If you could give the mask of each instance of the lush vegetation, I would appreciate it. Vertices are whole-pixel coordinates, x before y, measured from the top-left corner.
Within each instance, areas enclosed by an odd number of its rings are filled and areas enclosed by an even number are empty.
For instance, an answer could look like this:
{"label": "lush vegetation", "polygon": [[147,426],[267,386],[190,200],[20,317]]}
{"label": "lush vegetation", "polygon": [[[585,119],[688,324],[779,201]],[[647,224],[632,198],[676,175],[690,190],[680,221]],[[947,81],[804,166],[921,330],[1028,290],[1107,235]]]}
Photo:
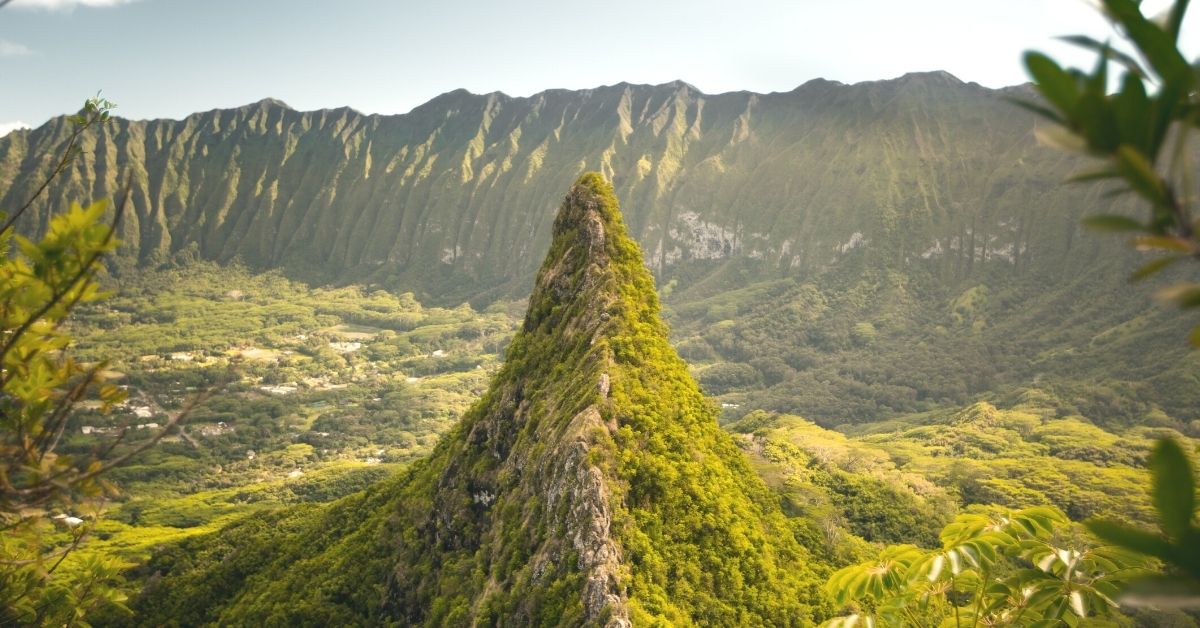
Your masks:
{"label": "lush vegetation", "polygon": [[[0,381],[0,539],[0,622],[7,624],[84,625],[91,612],[98,609],[124,610],[125,594],[116,586],[119,567],[109,558],[95,555],[82,560],[76,551],[93,530],[104,499],[116,493],[105,474],[154,443],[165,431],[114,454],[116,439],[79,452],[61,445],[74,411],[86,399],[105,413],[124,398],[122,391],[109,383],[108,362],[81,363],[71,352],[72,337],[61,328],[75,306],[103,298],[98,279],[104,270],[100,260],[117,248],[116,227],[123,215],[126,198],[110,213],[108,201],[98,201],[85,208],[76,203],[50,220],[44,235],[36,241],[15,234],[14,226],[56,177],[66,170],[82,152],[80,143],[90,129],[105,124],[114,105],[99,97],[87,100],[80,112],[68,119],[71,129],[68,139],[50,159],[52,166],[32,195],[9,213],[0,213]],[[71,509],[83,516],[66,514]]]}
{"label": "lush vegetation", "polygon": [[940,545],[928,550],[909,544],[888,546],[871,560],[841,569],[830,578],[826,588],[836,603],[847,608],[851,614],[829,620],[827,626],[852,626],[858,623],[892,625],[1014,625],[1018,626],[1135,625],[1194,625],[1194,616],[1158,611],[1196,605],[1200,570],[1195,548],[1196,528],[1195,472],[1177,441],[1163,438],[1155,447],[1149,461],[1154,473],[1153,499],[1159,530],[1153,532],[1097,518],[1083,524],[1073,523],[1059,508],[1038,506],[1016,511],[990,506],[959,515],[940,532]]}
{"label": "lush vegetation", "polygon": [[823,560],[813,560],[798,536],[806,532],[783,516],[769,490],[757,480],[667,342],[651,280],[635,244],[626,237],[609,187],[593,174],[581,180],[560,210],[555,241],[541,273],[525,320],[489,390],[433,452],[398,477],[331,505],[265,512],[234,524],[217,537],[203,536],[155,556],[142,573],[156,573],[135,604],[143,623],[362,623],[390,617],[403,623],[458,624],[472,617],[487,624],[502,618],[533,624],[568,624],[623,616],[640,625],[708,623],[807,623],[829,612],[819,593]]}
{"label": "lush vegetation", "polygon": [[[1094,423],[1117,430],[1136,425],[1160,426],[1200,435],[1200,359],[1176,340],[1187,331],[1189,321],[1169,309],[1154,307],[1149,286],[1114,286],[1104,270],[1097,269],[1080,277],[1068,290],[1046,293],[1042,278],[1015,280],[998,277],[986,282],[946,283],[932,275],[867,272],[827,276],[818,281],[780,280],[754,284],[703,297],[677,290],[668,301],[674,342],[704,388],[724,404],[726,418],[737,418],[756,408],[799,415],[828,426],[877,422],[908,414],[964,406],[984,398],[998,405],[1016,405],[1031,388],[1042,392],[1060,415],[1086,415]],[[1077,294],[1103,294],[1103,298],[1079,299]]]}
{"label": "lush vegetation", "polygon": [[[418,470],[470,456],[445,451],[394,481],[336,506],[277,511],[278,505],[329,500],[361,489],[398,463],[421,459],[439,434],[454,425],[453,413],[471,398],[494,363],[476,334],[446,334],[453,344],[425,344],[417,350],[430,369],[456,353],[479,356],[483,371],[468,364],[471,387],[425,396],[381,397],[383,382],[403,378],[402,390],[417,384],[371,359],[382,331],[349,354],[326,353],[326,364],[303,352],[294,335],[310,332],[322,343],[344,342],[347,321],[322,312],[350,311],[365,298],[359,289],[311,289],[282,278],[201,265],[122,279],[121,296],[83,312],[76,327],[87,351],[110,351],[122,356],[133,400],[143,398],[137,384],[153,386],[144,398],[186,395],[185,378],[225,372],[233,352],[278,356],[274,362],[239,361],[241,377],[198,407],[184,429],[200,446],[174,438],[118,474],[126,493],[88,547],[98,555],[119,555],[132,565],[170,541],[185,539],[129,574],[135,583],[155,574],[136,606],[146,624],[187,616],[199,623],[232,617],[288,616],[290,594],[327,570],[335,553],[341,566],[362,563],[327,585],[332,596],[303,607],[343,618],[361,616],[362,607],[331,602],[363,578],[385,583],[396,556],[368,554],[373,539],[395,535],[395,510],[428,519],[436,501],[411,488],[432,472]],[[997,505],[1012,509],[1052,505],[1078,518],[1110,514],[1145,524],[1153,521],[1145,467],[1154,438],[1179,432],[1142,425],[1109,432],[1073,403],[1038,388],[1011,394],[1007,406],[979,402],[830,431],[800,418],[756,412],[730,425],[758,474],[782,497],[788,532],[810,551],[808,563],[815,572],[864,560],[874,552],[871,542],[937,547],[939,530],[964,506]],[[678,613],[660,588],[677,577],[655,547],[699,525],[683,510],[670,514],[682,531],[661,530],[648,512],[626,520],[631,530],[660,529],[654,536],[632,538],[653,574],[640,587],[658,613]],[[635,499],[647,502],[704,471],[667,472],[694,465],[691,455],[664,463],[631,455],[625,467]],[[656,431],[682,430],[673,442],[696,442],[698,426],[687,427],[676,402],[671,409],[638,412]],[[148,313],[124,339],[137,345],[108,344],[105,320],[134,311]],[[551,349],[549,336],[538,350],[512,351],[504,331],[488,341],[531,368]],[[400,425],[393,437],[384,418],[406,404],[439,421]],[[617,432],[621,451],[671,443],[631,428]],[[221,577],[226,593],[209,591],[211,560],[227,566],[234,556],[258,557]],[[455,324],[472,330],[490,317],[511,321],[499,306],[483,313],[461,310]],[[323,390],[302,385],[302,375],[327,372],[330,384],[350,383],[346,388]],[[255,585],[268,588],[225,612],[219,600]],[[427,310],[409,302],[401,311],[430,313],[429,321],[444,321],[454,310]],[[639,392],[642,407],[655,408],[655,399],[680,399],[678,390],[661,396]],[[127,406],[119,408],[111,423],[140,421]],[[362,519],[362,499],[387,506]],[[443,601],[436,617],[446,619],[460,605]],[[296,391],[280,395],[260,387],[297,384]],[[344,538],[321,540],[321,529],[341,530]],[[464,573],[463,599],[476,587]],[[210,334],[202,342],[186,343],[191,334]],[[217,321],[224,332],[204,328],[203,321]],[[194,356],[191,361],[169,359],[180,351]],[[799,599],[822,599],[815,587]],[[612,395],[621,381],[610,369]],[[477,480],[464,481],[464,489],[480,490]],[[352,372],[376,374],[355,383]],[[424,440],[410,431],[427,424]],[[559,366],[556,372],[591,372]],[[218,433],[219,420],[234,430]],[[541,305],[552,312],[554,298]]]}
{"label": "lush vegetation", "polygon": [[840,570],[827,582],[830,595],[840,604],[854,603],[858,612],[826,622],[827,626],[855,626],[860,620],[869,625],[953,625],[1076,626],[1089,617],[1116,617],[1120,587],[1147,569],[1149,562],[1131,551],[1096,545],[1074,530],[1070,520],[1057,509],[1042,507],[1018,511],[960,515],[941,532],[941,547],[926,551],[911,545],[888,546],[876,559]]}
{"label": "lush vegetation", "polygon": [[1200,527],[1197,522],[1200,511],[1196,498],[1197,477],[1195,469],[1178,441],[1162,438],[1149,459],[1154,477],[1152,496],[1157,513],[1156,530],[1151,530],[1125,525],[1110,519],[1094,519],[1085,523],[1090,532],[1103,541],[1161,562],[1166,568],[1165,573],[1151,573],[1140,576],[1122,591],[1122,600],[1136,605],[1200,608]]}
{"label": "lush vegetation", "polygon": [[82,355],[108,355],[117,360],[131,399],[113,420],[91,424],[100,429],[123,421],[143,423],[171,413],[194,391],[220,381],[221,392],[196,408],[185,432],[204,441],[206,446],[192,449],[206,464],[223,464],[245,457],[248,450],[262,453],[303,442],[319,450],[354,452],[363,458],[383,447],[385,452],[370,456],[399,463],[424,455],[482,389],[516,323],[509,304],[501,302],[480,313],[465,305],[454,309],[424,308],[409,294],[396,295],[359,288],[311,288],[274,274],[252,274],[237,267],[198,264],[118,279],[110,285],[117,295],[102,305],[82,310],[74,323]]}
{"label": "lush vegetation", "polygon": [[[936,625],[955,608],[944,599],[930,600],[927,588],[915,593],[908,585],[930,586],[924,575],[909,571],[918,560],[942,548],[947,534],[960,535],[962,521],[1000,521],[1015,512],[1054,513],[1045,532],[1060,540],[1072,539],[1074,549],[1129,554],[1067,522],[1105,517],[1142,527],[1159,525],[1158,501],[1146,493],[1158,441],[1166,436],[1192,450],[1197,443],[1169,430],[1136,427],[1115,435],[1091,424],[1083,417],[1057,417],[1031,395],[1024,405],[1002,410],[983,402],[960,410],[922,414],[857,429],[849,435],[825,429],[798,417],[755,412],[727,426],[744,436],[741,444],[758,472],[781,496],[787,512],[812,530],[809,547],[820,548],[834,565],[858,564],[841,575],[873,573],[887,563],[897,571],[886,579],[887,591],[846,588],[844,579],[835,577],[828,586],[838,604],[847,604],[862,620],[884,607],[888,617],[876,616],[884,624]],[[1011,535],[984,539],[997,554],[1012,550],[1004,568],[991,575],[1010,574],[1033,565],[1021,557],[1021,544],[1032,539]],[[1191,625],[1186,617],[1141,614],[1130,620],[1125,607],[1111,619],[1119,625],[1151,621]],[[1159,556],[1176,554],[1159,545],[1151,557],[1124,557],[1128,563],[1151,567]],[[1011,609],[990,602],[975,611],[993,613],[992,622]],[[949,595],[970,609],[979,598],[962,591]],[[1144,581],[1143,573],[1130,572],[1114,583],[1124,585]],[[901,607],[910,602],[922,604],[917,620]],[[1174,476],[1170,483],[1185,492],[1187,473]],[[1114,603],[1120,599],[1112,589],[1105,589]],[[970,587],[979,587],[979,580],[962,580]],[[944,595],[948,589],[934,587],[934,595]],[[1108,528],[1119,531],[1130,524],[1123,523]],[[1090,617],[1109,602],[1088,611]],[[880,543],[893,545],[880,553]]]}
{"label": "lush vegetation", "polygon": [[516,322],[509,305],[501,302],[488,310],[424,308],[409,295],[396,295],[359,288],[311,288],[274,274],[251,274],[242,268],[197,264],[105,279],[115,296],[80,308],[70,323],[81,359],[109,356],[108,371],[122,395],[109,409],[88,405],[75,411],[62,439],[65,451],[84,452],[127,430],[135,434],[156,430],[188,408],[188,418],[153,449],[140,453],[106,476],[121,488],[82,554],[115,557],[127,565],[137,564],[163,543],[213,531],[243,516],[283,504],[330,501],[362,489],[405,464],[425,456],[484,387]]}
{"label": "lush vegetation", "polygon": [[[1103,1],[1136,49],[1131,55],[1085,37],[1070,38],[1101,57],[1092,73],[1062,68],[1043,54],[1026,59],[1043,101],[1024,103],[1063,132],[1037,128],[1039,137],[1102,160],[1080,179],[1114,181],[1151,210],[1106,200],[1092,227],[1135,233],[1134,244],[1161,257],[1072,249],[1077,211],[1065,212],[1037,186],[1075,166],[1028,145],[1006,154],[984,186],[938,174],[939,164],[876,167],[871,135],[967,137],[953,126],[955,102],[990,118],[1003,137],[1027,132],[1029,120],[915,77],[872,88],[868,118],[820,102],[841,89],[817,84],[797,91],[840,146],[848,132],[863,133],[850,153],[831,159],[799,151],[763,164],[730,149],[720,123],[688,132],[694,154],[674,150],[695,97],[683,89],[659,155],[601,158],[601,168],[641,203],[632,223],[656,249],[648,261],[629,237],[610,184],[598,173],[581,177],[551,226],[486,210],[505,171],[524,176],[520,204],[537,205],[546,154],[536,123],[516,131],[505,161],[471,141],[462,168],[431,174],[433,161],[461,146],[387,146],[374,153],[355,114],[314,117],[263,104],[220,119],[165,124],[167,142],[191,143],[134,175],[201,222],[153,214],[138,231],[105,228],[100,204],[50,220],[38,205],[40,242],[24,240],[4,263],[4,328],[18,330],[4,348],[4,537],[0,544],[0,621],[157,625],[574,624],[630,621],[635,625],[1195,625],[1193,616],[1130,607],[1191,599],[1199,589],[1194,473],[1188,458],[1200,433],[1200,360],[1176,341],[1192,322],[1149,304],[1150,288],[1113,279],[1120,263],[1143,262],[1135,278],[1157,275],[1180,284],[1161,295],[1187,308],[1200,302],[1181,262],[1196,257],[1187,136],[1197,124],[1196,71],[1174,49],[1186,1],[1154,23],[1130,0]],[[0,157],[13,160],[68,133],[67,163],[93,142],[78,130],[108,114],[98,103],[71,127],[0,141]],[[362,174],[328,185],[306,226],[291,211],[321,173],[288,171],[330,158]],[[494,299],[519,292],[536,259],[503,246],[517,232],[551,240],[522,325],[520,303]],[[833,167],[839,193],[787,191],[782,211],[769,200],[772,180],[792,181],[801,163],[812,182]],[[918,104],[940,120],[934,133],[879,123],[891,109]],[[102,284],[115,295],[99,302],[93,264],[115,244],[114,232],[135,240]],[[378,208],[375,199],[410,197],[434,182],[443,187],[420,217]],[[764,99],[754,118],[764,136],[795,127],[783,99]],[[241,127],[261,129],[267,148],[242,161]],[[199,162],[226,154],[234,182],[206,177]],[[710,100],[706,120],[737,120],[736,99]],[[732,212],[709,207],[744,180],[768,191],[727,200]],[[986,199],[980,211],[942,205],[966,190]],[[284,230],[261,222],[256,209],[279,200]],[[103,140],[116,145],[139,138],[145,126],[134,122]],[[306,246],[271,238],[322,225]],[[208,214],[214,183],[229,198],[220,217]],[[989,163],[944,147],[931,160]],[[429,307],[428,294],[444,305],[467,296],[490,306]],[[5,169],[6,199],[30,188]],[[822,209],[820,221],[793,205],[796,194]],[[1108,91],[1110,61],[1125,69],[1117,91]],[[397,286],[424,287],[422,299],[385,290]],[[430,132],[461,129],[457,111]],[[663,94],[626,92],[646,108]],[[369,282],[308,285],[297,277]],[[697,212],[655,209],[663,198]],[[665,279],[657,295],[646,261]],[[328,229],[329,215],[353,228]]]}
{"label": "lush vegetation", "polygon": [[[0,361],[0,531],[0,621],[30,624],[76,623],[94,608],[122,603],[124,595],[112,586],[117,567],[100,557],[81,561],[73,552],[91,530],[102,498],[114,492],[102,474],[122,460],[106,455],[112,448],[100,446],[73,453],[60,446],[74,406],[88,396],[96,396],[99,411],[106,411],[123,398],[119,389],[105,383],[104,364],[82,364],[65,353],[72,339],[59,326],[75,304],[100,298],[95,275],[100,270],[96,260],[115,246],[111,227],[103,222],[106,203],[100,202],[85,209],[77,205],[53,220],[49,233],[38,243],[17,237],[18,255],[8,253],[13,232],[6,228],[0,235],[0,247],[6,252],[0,262]],[[66,510],[80,512],[84,517],[67,516]],[[63,533],[54,533],[55,523],[63,528]]]}
{"label": "lush vegetation", "polygon": [[[1119,604],[1197,607],[1200,596],[1195,472],[1179,442],[1163,434],[1148,459],[1155,476],[1152,494],[1157,529],[1152,531],[1097,518],[1087,522],[1088,536],[1057,509],[1030,509],[997,517],[961,515],[941,532],[942,548],[925,552],[909,544],[885,548],[876,559],[838,571],[826,585],[839,604],[852,604],[856,613],[828,622],[835,626],[853,626],[860,621],[910,625],[1076,625],[1095,617],[1116,617]],[[1193,185],[1189,139],[1200,120],[1196,109],[1200,68],[1190,64],[1177,47],[1188,1],[1178,0],[1157,20],[1144,16],[1139,1],[1102,0],[1103,11],[1135,48],[1139,59],[1088,37],[1076,36],[1067,40],[1100,53],[1095,71],[1065,70],[1044,54],[1029,52],[1025,62],[1045,103],[1019,102],[1056,124],[1058,145],[1102,159],[1102,168],[1076,176],[1074,180],[1117,180],[1119,193],[1134,193],[1149,206],[1149,220],[1139,220],[1120,213],[1089,217],[1087,224],[1107,230],[1141,232],[1132,243],[1161,254],[1134,273],[1134,280],[1149,277],[1178,262],[1195,258],[1200,247],[1192,220]],[[1188,281],[1162,293],[1186,309],[1200,305],[1200,287]],[[1110,91],[1109,67],[1113,60],[1124,69],[1119,90]],[[1115,442],[1101,440],[1093,450],[1111,460]],[[1158,560],[1171,571],[1160,574],[1149,571]],[[1200,326],[1191,331],[1192,344],[1200,347]]]}
{"label": "lush vegetation", "polygon": [[[739,622],[750,612],[799,622],[829,617],[836,608],[818,585],[830,570],[868,560],[879,543],[914,543],[930,552],[961,508],[1056,508],[1077,519],[1103,514],[1145,524],[1154,521],[1145,468],[1153,439],[1188,429],[1153,405],[1132,406],[1120,420],[1080,392],[1092,387],[1013,388],[993,401],[959,406],[941,398],[927,412],[891,413],[888,421],[842,425],[837,433],[796,417],[754,412],[731,424],[751,467],[707,418],[716,410],[697,395],[657,321],[655,293],[628,240],[609,253],[622,279],[590,280],[571,242],[586,231],[576,227],[555,241],[522,330],[509,345],[513,305],[502,303],[485,311],[423,308],[411,298],[356,288],[310,288],[276,275],[199,264],[117,277],[118,297],[83,312],[75,328],[86,351],[119,355],[132,400],[154,400],[167,413],[194,389],[225,378],[225,386],[197,408],[183,433],[117,475],[129,490],[88,551],[127,559],[139,624],[318,621],[354,624],[390,615],[411,623],[454,623],[464,617],[584,617],[578,593],[586,581],[572,558],[554,561],[555,576],[531,579],[546,552],[565,551],[552,540],[559,527],[532,523],[553,515],[547,491],[503,462],[518,450],[522,467],[564,465],[546,444],[573,434],[578,426],[560,424],[594,402],[601,372],[608,376],[610,405],[597,420],[619,427],[587,431],[591,462],[607,475],[612,535],[633,564],[621,573],[627,610],[640,623]],[[803,569],[753,568],[758,584],[737,563],[754,558],[754,548],[782,543]],[[757,362],[748,378],[731,382],[721,399],[745,405],[762,386]],[[455,429],[454,414],[477,394],[502,350],[507,360],[487,393]],[[699,374],[738,363],[694,353],[696,342],[675,341]],[[81,417],[80,426],[144,422],[127,403],[111,418]],[[598,347],[579,332],[606,315],[612,327]],[[879,350],[864,324],[850,327],[867,349]],[[476,497],[514,492],[522,496],[481,505]],[[388,481],[377,483],[394,465],[419,461]],[[730,467],[727,475],[700,461],[715,455]],[[753,468],[778,497],[749,482]],[[358,349],[339,354],[334,344],[360,342]],[[744,526],[745,516],[763,517],[763,528]],[[1128,397],[1113,392],[1112,403],[1129,404]],[[452,434],[428,456],[439,434]],[[315,504],[365,489],[330,505]],[[779,498],[787,519],[772,513]],[[677,322],[691,310],[676,308]]]}

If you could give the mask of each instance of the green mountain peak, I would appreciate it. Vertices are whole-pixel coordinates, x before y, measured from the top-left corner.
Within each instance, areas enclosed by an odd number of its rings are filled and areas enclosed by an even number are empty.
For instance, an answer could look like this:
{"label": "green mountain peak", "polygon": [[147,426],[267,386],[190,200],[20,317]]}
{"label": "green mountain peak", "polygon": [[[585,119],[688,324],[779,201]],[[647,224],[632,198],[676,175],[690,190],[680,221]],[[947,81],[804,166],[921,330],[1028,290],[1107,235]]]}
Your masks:
{"label": "green mountain peak", "polygon": [[[774,503],[716,420],[717,411],[705,399],[668,342],[654,286],[636,243],[627,235],[611,185],[596,173],[586,173],[571,187],[554,220],[552,245],[539,271],[523,328],[508,349],[505,364],[482,400],[464,416],[458,433],[447,440],[434,498],[433,529],[420,547],[476,560],[489,572],[461,602],[469,600],[474,618],[504,619],[520,625],[593,623],[614,626],[652,622],[786,623],[806,616],[796,584],[803,554]],[[445,580],[446,572],[406,574],[392,581],[387,597],[395,609],[437,605],[413,594],[428,587],[428,579]],[[401,564],[425,563],[431,555],[407,557]]]}
{"label": "green mountain peak", "polygon": [[[628,328],[632,319],[657,314],[657,299],[637,248],[626,235],[611,187],[597,174],[583,175],[564,199],[555,222],[552,246],[538,275],[523,328],[508,349],[505,363],[483,398],[464,417],[456,433],[447,438],[434,485],[433,511],[424,525],[427,554],[403,558],[387,593],[387,607],[394,611],[430,607],[438,602],[419,597],[430,581],[444,580],[445,571],[411,573],[410,564],[442,564],[475,557],[490,570],[460,597],[471,602],[472,614],[536,624],[555,616],[616,626],[630,625],[622,575],[622,551],[613,537],[612,481],[599,466],[595,448],[617,429],[609,398],[614,340]],[[661,344],[667,342],[661,326],[655,330]]]}
{"label": "green mountain peak", "polygon": [[[820,578],[807,567],[808,555],[772,495],[716,420],[718,410],[705,398],[668,341],[652,279],[644,265],[639,247],[626,233],[611,185],[600,174],[586,173],[569,190],[555,218],[551,248],[538,273],[526,318],[489,389],[431,455],[395,479],[326,507],[285,511],[235,524],[218,535],[189,542],[206,549],[163,553],[149,566],[165,576],[144,590],[140,620],[231,624],[399,623],[405,625],[787,625],[811,622]],[[188,598],[208,601],[196,616],[187,616]]]}

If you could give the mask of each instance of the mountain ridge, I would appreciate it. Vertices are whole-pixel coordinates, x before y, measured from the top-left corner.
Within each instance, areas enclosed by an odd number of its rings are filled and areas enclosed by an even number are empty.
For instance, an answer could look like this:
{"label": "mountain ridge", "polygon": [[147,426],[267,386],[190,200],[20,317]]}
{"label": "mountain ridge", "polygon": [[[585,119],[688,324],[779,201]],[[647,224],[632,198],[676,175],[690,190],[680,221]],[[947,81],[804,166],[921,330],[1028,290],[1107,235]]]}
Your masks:
{"label": "mountain ridge", "polygon": [[[479,302],[520,293],[535,270],[532,251],[548,243],[556,186],[551,183],[593,169],[604,173],[631,202],[630,230],[647,251],[647,263],[664,281],[677,275],[684,284],[733,266],[758,278],[819,275],[853,258],[866,256],[871,266],[924,268],[955,281],[975,273],[976,264],[1062,275],[1094,262],[1107,263],[1118,247],[1095,242],[1057,263],[1072,246],[1085,206],[1108,207],[1095,193],[1079,199],[1057,188],[1077,162],[1037,144],[1032,117],[1002,100],[1003,93],[934,72],[852,85],[813,80],[789,92],[704,94],[681,82],[649,86],[620,84],[585,90],[549,90],[527,97],[450,91],[401,115],[365,115],[348,108],[298,112],[266,99],[238,109],[213,110],[178,120],[129,121],[117,119],[84,144],[85,154],[33,207],[24,229],[36,232],[65,201],[115,195],[120,171],[133,172],[132,213],[124,227],[125,253],[136,263],[150,266],[189,256],[298,270],[320,280],[365,281],[419,289],[426,296]],[[69,128],[59,120],[0,139],[0,206],[14,206],[28,194]],[[1028,207],[1034,195],[1048,211],[1036,212]]]}
{"label": "mountain ridge", "polygon": [[[454,93],[403,116],[365,116],[346,109],[297,113],[271,104],[199,114],[182,121],[131,122],[117,119],[83,140],[83,153],[23,217],[19,229],[36,232],[67,202],[115,195],[126,171],[134,180],[114,276],[201,259],[276,270],[309,284],[354,284],[415,294],[423,304],[485,306],[495,300],[524,297],[551,236],[562,185],[588,171],[602,172],[626,204],[625,224],[659,283],[696,360],[741,362],[697,373],[715,391],[728,391],[730,381],[771,389],[763,406],[834,424],[975,401],[977,397],[1049,380],[1113,384],[1186,423],[1196,416],[1186,382],[1194,381],[1195,364],[1169,345],[1186,321],[1174,312],[1152,313],[1150,282],[1129,286],[1125,276],[1146,257],[1117,238],[1084,233],[1080,219],[1091,213],[1135,213],[1131,198],[1106,198],[1104,187],[1061,184],[1085,162],[1039,142],[1035,117],[1006,99],[1027,96],[1025,87],[997,91],[929,73],[849,86],[817,81],[791,93],[701,95],[679,84],[654,87],[616,86],[584,91],[551,90],[529,99]],[[0,140],[0,207],[20,206],[33,191],[70,129],[63,120]],[[1169,378],[1153,367],[1132,330],[1140,330],[1181,367]],[[767,303],[723,299],[750,285]],[[775,355],[744,349],[761,333]],[[1141,410],[1096,419],[1127,425]],[[1137,377],[1104,366],[1133,363]]]}
{"label": "mountain ridge", "polygon": [[[988,90],[999,92],[1023,87],[1032,83],[1022,83],[992,88],[981,85],[973,81],[966,81],[945,70],[909,71],[891,78],[869,79],[848,83],[839,80],[817,77],[805,80],[792,89],[763,92],[746,89],[738,89],[716,92],[705,92],[686,80],[676,79],[660,83],[644,83],[625,81],[580,88],[547,88],[525,96],[513,96],[502,90],[494,90],[487,92],[475,92],[462,86],[436,95],[416,105],[407,111],[387,112],[367,112],[350,105],[303,109],[289,106],[284,100],[269,95],[243,104],[198,110],[180,117],[164,116],[125,118],[130,121],[148,122],[153,121],[181,121],[192,116],[215,111],[226,111],[253,107],[265,103],[301,113],[310,113],[348,109],[364,116],[381,116],[386,117],[403,116],[444,96],[459,94],[478,97],[499,96],[510,99],[530,99],[554,92],[586,92],[619,87],[655,88],[684,86],[702,96],[717,96],[729,94],[751,94],[761,96],[791,93],[800,90],[810,83],[849,86],[897,82],[929,76],[934,77],[943,76],[958,84],[975,85]],[[15,128],[11,132],[32,130],[42,125]],[[45,124],[67,114],[50,117]]]}

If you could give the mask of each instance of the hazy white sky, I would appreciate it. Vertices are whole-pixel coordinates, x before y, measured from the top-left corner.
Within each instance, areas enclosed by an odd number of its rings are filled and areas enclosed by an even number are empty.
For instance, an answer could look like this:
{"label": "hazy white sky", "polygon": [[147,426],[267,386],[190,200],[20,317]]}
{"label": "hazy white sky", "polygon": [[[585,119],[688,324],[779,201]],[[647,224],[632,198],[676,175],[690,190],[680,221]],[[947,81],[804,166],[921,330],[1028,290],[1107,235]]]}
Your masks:
{"label": "hazy white sky", "polygon": [[[549,88],[583,88],[619,82],[659,83],[682,79],[709,93],[737,90],[786,91],[816,77],[848,82],[892,78],[910,71],[942,70],[994,88],[1026,81],[1019,58],[1024,50],[1037,48],[1084,65],[1090,57],[1054,40],[1054,36],[1084,32],[1105,39],[1109,28],[1085,0],[531,0],[431,0],[16,0],[0,11],[0,135],[17,124],[36,125],[55,115],[73,110],[97,89],[119,104],[118,114],[132,118],[181,117],[195,111],[245,104],[270,96],[301,110],[348,105],[365,112],[399,113],[452,89],[527,95]],[[1196,16],[1191,15],[1183,36],[1184,48],[1194,56],[1198,51]],[[1147,0],[1144,5],[1159,10],[1168,2]]]}

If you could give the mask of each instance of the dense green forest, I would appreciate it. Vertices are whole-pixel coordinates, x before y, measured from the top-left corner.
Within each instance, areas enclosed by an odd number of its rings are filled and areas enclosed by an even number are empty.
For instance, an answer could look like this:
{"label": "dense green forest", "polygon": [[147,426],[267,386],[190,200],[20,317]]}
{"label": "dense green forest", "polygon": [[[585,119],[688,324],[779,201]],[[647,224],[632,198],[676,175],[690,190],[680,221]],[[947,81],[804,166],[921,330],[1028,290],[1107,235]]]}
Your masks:
{"label": "dense green forest", "polygon": [[[753,284],[712,294],[674,293],[668,300],[675,342],[705,388],[728,405],[727,415],[738,416],[756,408],[799,414],[827,426],[882,421],[902,415],[970,404],[981,399],[1012,406],[1031,390],[1044,391],[1061,415],[1081,414],[1097,424],[1116,429],[1137,425],[1156,425],[1200,435],[1200,358],[1179,341],[1191,324],[1185,316],[1154,305],[1150,285],[1114,285],[1104,270],[1083,275],[1068,288],[1049,292],[1037,278],[948,284],[918,273],[867,272],[815,281],[783,280]],[[1096,298],[1080,299],[1078,294],[1097,294]]]}

